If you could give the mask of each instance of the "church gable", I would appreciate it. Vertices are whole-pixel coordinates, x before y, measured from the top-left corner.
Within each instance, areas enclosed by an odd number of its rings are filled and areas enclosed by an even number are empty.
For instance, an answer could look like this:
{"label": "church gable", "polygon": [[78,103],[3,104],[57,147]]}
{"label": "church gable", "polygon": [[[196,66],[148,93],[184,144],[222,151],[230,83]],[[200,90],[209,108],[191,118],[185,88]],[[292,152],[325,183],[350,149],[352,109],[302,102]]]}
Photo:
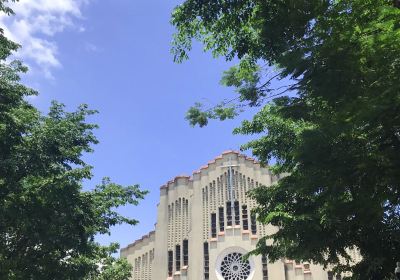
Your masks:
{"label": "church gable", "polygon": [[268,168],[261,167],[259,163],[253,159],[234,151],[227,151],[200,168],[190,176],[182,175],[176,177],[160,188],[160,202],[158,206],[157,223],[151,242],[145,238],[136,242],[131,246],[122,250],[121,255],[127,258],[134,265],[133,280],[158,280],[162,279],[177,280],[262,280],[272,279],[281,280],[328,280],[327,275],[320,266],[316,266],[309,264],[295,264],[291,262],[285,262],[269,263],[267,258],[260,256],[252,256],[247,260],[243,260],[242,256],[253,250],[261,237],[271,233],[277,229],[269,225],[265,226],[258,222],[256,217],[251,211],[256,205],[255,201],[247,195],[248,191],[261,186],[269,186],[278,180],[277,176],[273,176]]}

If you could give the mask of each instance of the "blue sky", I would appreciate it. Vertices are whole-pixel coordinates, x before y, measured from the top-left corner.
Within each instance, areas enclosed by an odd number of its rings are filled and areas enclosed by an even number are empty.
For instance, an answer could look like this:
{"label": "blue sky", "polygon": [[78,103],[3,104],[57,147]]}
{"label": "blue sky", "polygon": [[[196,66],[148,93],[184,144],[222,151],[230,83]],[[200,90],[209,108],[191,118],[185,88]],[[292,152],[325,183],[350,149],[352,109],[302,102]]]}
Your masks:
{"label": "blue sky", "polygon": [[172,178],[181,174],[190,174],[226,149],[237,149],[250,138],[242,136],[233,136],[232,131],[246,115],[232,121],[213,122],[206,128],[191,128],[184,118],[186,110],[196,101],[202,101],[206,104],[213,104],[232,95],[233,90],[219,85],[220,75],[231,65],[222,59],[214,59],[197,45],[191,53],[190,60],[176,65],[170,52],[170,43],[174,29],[169,23],[171,11],[181,1],[163,0],[21,0],[15,7],[17,15],[12,18],[0,17],[0,25],[5,26],[6,34],[24,46],[17,55],[30,66],[31,71],[24,77],[24,81],[39,91],[40,95],[30,100],[44,113],[54,99],[66,104],[69,111],[83,103],[101,112],[90,120],[101,126],[95,133],[100,141],[93,154],[85,155],[86,161],[94,166],[94,179],[85,183],[85,188],[89,188],[100,182],[102,177],[109,176],[113,181],[123,184],[138,184],[151,192],[138,207],[126,207],[119,210],[123,214],[137,218],[141,223],[134,227],[125,225],[114,227],[111,236],[101,236],[97,239],[105,244],[114,240],[125,246],[154,228],[156,220],[156,208],[159,198],[159,187]]}

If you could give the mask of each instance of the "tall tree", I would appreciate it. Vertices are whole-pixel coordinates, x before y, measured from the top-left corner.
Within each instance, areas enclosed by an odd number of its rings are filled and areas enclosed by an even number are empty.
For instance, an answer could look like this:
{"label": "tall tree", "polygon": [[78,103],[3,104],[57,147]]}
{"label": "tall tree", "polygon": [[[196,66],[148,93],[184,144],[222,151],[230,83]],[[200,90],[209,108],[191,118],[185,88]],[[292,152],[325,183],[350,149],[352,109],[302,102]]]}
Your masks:
{"label": "tall tree", "polygon": [[[232,118],[248,106],[259,106],[260,110],[251,121],[245,121],[235,132],[260,136],[255,140],[241,147],[250,150],[266,165],[273,158],[276,162],[272,167],[277,174],[287,173],[275,186],[259,188],[250,194],[257,200],[259,221],[277,226],[279,230],[260,241],[254,253],[266,253],[272,261],[284,257],[299,260],[307,260],[326,265],[333,265],[335,271],[353,271],[352,279],[390,279],[396,260],[400,260],[400,17],[399,1],[385,0],[251,0],[236,1],[216,0],[187,0],[173,11],[172,23],[177,29],[174,39],[173,50],[177,62],[187,59],[193,38],[199,40],[216,56],[224,56],[228,60],[239,58],[239,64],[224,73],[222,81],[225,85],[235,87],[238,94],[235,98],[208,110],[197,104],[188,111],[187,118],[192,125],[205,126],[210,118]],[[347,250],[352,248],[358,248],[363,258],[358,264],[352,264]],[[272,245],[265,244],[265,239],[273,239]]]}
{"label": "tall tree", "polygon": [[[117,243],[104,248],[94,241],[95,235],[110,233],[110,227],[121,223],[136,224],[136,220],[121,216],[115,209],[120,206],[128,204],[136,204],[146,194],[136,185],[126,187],[113,183],[107,178],[92,190],[84,191],[82,187],[83,180],[92,179],[91,167],[83,161],[82,154],[92,152],[92,145],[97,143],[93,131],[97,126],[86,121],[87,116],[96,113],[85,105],[80,106],[76,112],[66,112],[63,105],[53,102],[48,115],[43,115],[29,103],[27,97],[38,93],[20,83],[19,74],[28,70],[18,61],[9,62],[11,53],[20,47],[6,38],[0,29],[0,279],[109,279],[124,280],[129,278],[131,268],[126,260],[118,260],[112,257],[118,247]],[[0,0],[0,11],[12,15],[12,10],[7,7],[7,1]]]}

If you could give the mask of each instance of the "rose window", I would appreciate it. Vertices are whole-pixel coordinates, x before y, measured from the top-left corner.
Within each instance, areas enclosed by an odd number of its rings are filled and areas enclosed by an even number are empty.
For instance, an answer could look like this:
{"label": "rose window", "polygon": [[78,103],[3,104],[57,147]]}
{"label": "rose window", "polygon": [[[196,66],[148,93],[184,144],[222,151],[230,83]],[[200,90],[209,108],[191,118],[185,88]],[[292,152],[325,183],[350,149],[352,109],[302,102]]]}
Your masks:
{"label": "rose window", "polygon": [[226,255],[221,262],[220,267],[220,272],[224,280],[247,280],[250,275],[251,271],[251,266],[248,260],[244,260],[242,254],[237,252],[233,252]]}

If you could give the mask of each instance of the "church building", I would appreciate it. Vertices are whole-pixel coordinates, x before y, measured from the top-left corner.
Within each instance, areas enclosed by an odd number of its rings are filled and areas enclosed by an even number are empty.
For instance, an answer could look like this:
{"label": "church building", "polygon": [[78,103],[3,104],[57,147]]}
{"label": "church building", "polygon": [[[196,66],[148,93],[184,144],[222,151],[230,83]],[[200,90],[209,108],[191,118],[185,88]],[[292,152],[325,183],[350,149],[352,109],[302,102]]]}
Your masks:
{"label": "church building", "polygon": [[261,167],[259,163],[253,159],[234,151],[228,151],[217,157],[199,170],[194,172],[192,176],[178,176],[160,188],[160,201],[158,205],[157,220],[154,230],[121,250],[121,257],[125,257],[133,266],[132,279],[137,280],[321,280],[332,280],[341,279],[340,275],[334,275],[330,272],[324,271],[322,266],[306,263],[300,263],[290,260],[282,260],[272,263],[264,256],[250,256],[247,260],[241,257],[253,250],[261,237],[276,230],[273,226],[260,224],[251,212],[256,205],[255,201],[245,195],[248,191],[261,185],[269,186],[280,178],[271,174],[270,169]]}

